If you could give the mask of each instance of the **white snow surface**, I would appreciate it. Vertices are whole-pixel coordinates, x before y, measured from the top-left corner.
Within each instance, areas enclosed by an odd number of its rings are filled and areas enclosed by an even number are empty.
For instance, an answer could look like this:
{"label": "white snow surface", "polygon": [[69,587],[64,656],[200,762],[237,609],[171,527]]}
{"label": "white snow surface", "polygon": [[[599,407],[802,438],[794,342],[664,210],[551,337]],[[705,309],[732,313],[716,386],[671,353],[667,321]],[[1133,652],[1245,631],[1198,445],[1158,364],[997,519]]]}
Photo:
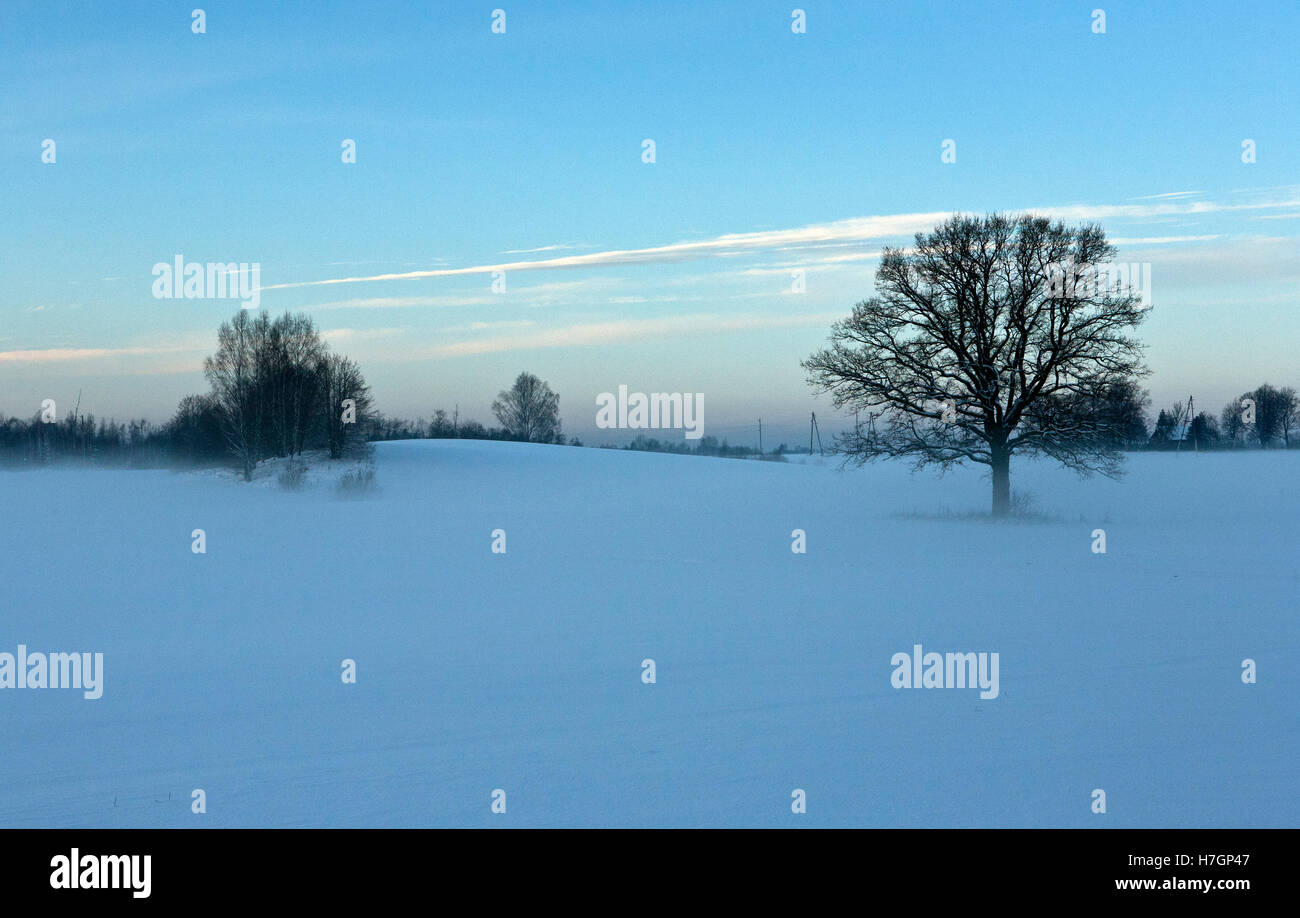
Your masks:
{"label": "white snow surface", "polygon": [[[1300,825],[1300,578],[1300,453],[1135,454],[1124,480],[1084,479],[1046,463],[1012,460],[1012,488],[1035,495],[1039,518],[1002,524],[967,516],[987,506],[989,478],[974,468],[938,476],[887,463],[842,472],[830,458],[770,463],[497,442],[405,441],[377,445],[377,492],[362,500],[338,500],[318,458],[308,487],[295,493],[209,473],[67,470],[0,472],[0,652],[103,652],[104,693],[95,701],[74,690],[0,689],[0,826],[931,826],[1190,827]],[[998,652],[1000,697],[982,701],[976,689],[893,689],[891,657],[920,643],[927,652]],[[206,530],[207,554],[191,553],[191,530]],[[807,554],[791,553],[792,529],[806,530]],[[507,553],[491,553],[492,530],[506,530]],[[1257,662],[1258,684],[1242,683],[1243,659]],[[492,791],[506,790],[507,813],[491,813]],[[356,660],[357,684],[341,681],[343,659]],[[206,791],[207,813],[191,813],[193,789]],[[791,813],[793,790],[806,791],[807,814]],[[1091,812],[1093,789],[1106,791],[1107,813]],[[656,661],[657,683],[642,683],[645,658]],[[1106,530],[1107,553],[1092,553],[1097,528]]]}

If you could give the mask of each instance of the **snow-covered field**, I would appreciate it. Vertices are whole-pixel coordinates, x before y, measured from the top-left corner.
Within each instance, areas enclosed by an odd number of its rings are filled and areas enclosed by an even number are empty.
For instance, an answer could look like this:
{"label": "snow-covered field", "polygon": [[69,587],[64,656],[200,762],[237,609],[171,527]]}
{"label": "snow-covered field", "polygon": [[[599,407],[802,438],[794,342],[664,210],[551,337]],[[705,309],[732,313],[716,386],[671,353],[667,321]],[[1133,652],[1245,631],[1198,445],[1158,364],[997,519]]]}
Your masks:
{"label": "snow-covered field", "polygon": [[[841,473],[830,461],[763,463],[505,443],[422,441],[378,445],[378,492],[364,500],[339,500],[321,474],[295,493],[207,475],[144,471],[0,472],[0,650],[103,652],[103,698],[86,701],[78,690],[0,690],[0,826],[1299,826],[1300,698],[1300,454],[1134,455],[1124,481],[1083,480],[1044,464],[1013,461],[1012,488],[1034,494],[1042,519],[1000,524],[961,516],[987,506],[989,484],[977,469],[937,477],[889,464]],[[976,689],[893,689],[891,656],[924,649],[999,653],[999,697],[982,701]],[[792,529],[806,530],[807,554],[791,553]],[[206,791],[207,814],[191,814],[192,789]],[[792,790],[806,791],[807,814],[791,813]],[[1258,684],[1242,683],[1244,658],[1257,662]],[[206,531],[206,555],[191,552],[192,530]],[[492,553],[492,530],[506,530],[506,554]],[[506,814],[489,811],[496,788],[506,790]],[[356,660],[356,684],[341,681],[343,659]],[[1093,789],[1106,791],[1106,814],[1091,812]],[[1095,528],[1106,530],[1107,553],[1092,553]],[[657,682],[642,683],[644,659],[655,660]]]}

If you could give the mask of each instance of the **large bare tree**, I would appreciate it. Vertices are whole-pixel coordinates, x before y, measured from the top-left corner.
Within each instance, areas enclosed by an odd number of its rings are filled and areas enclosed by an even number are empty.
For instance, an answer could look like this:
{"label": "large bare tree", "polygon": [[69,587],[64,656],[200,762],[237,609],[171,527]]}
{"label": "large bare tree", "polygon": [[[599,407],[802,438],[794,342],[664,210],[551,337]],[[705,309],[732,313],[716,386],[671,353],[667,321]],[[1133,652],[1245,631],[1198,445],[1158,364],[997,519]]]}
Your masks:
{"label": "large bare tree", "polygon": [[836,407],[866,412],[870,421],[837,439],[838,448],[854,465],[885,457],[913,458],[917,467],[974,462],[991,466],[993,515],[1010,513],[1010,459],[1013,453],[1046,455],[1083,474],[1098,472],[1113,477],[1120,472],[1115,414],[1101,409],[1117,391],[1144,374],[1140,342],[1130,335],[1147,313],[1138,295],[1128,286],[1086,282],[1099,268],[1104,276],[1116,252],[1098,225],[1072,227],[1040,217],[993,214],[983,217],[956,215],[928,234],[916,234],[914,250],[886,249],[876,276],[876,296],[855,306],[850,317],[833,325],[830,346],[802,362],[812,386],[831,395]]}

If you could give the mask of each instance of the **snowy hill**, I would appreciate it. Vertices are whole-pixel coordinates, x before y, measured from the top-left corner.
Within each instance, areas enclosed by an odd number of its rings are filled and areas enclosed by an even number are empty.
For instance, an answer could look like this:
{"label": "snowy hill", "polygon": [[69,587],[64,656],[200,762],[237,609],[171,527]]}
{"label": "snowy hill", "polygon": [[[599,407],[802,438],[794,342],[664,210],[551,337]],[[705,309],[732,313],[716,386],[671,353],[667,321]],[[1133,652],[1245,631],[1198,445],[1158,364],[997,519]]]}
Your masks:
{"label": "snowy hill", "polygon": [[[1295,763],[1300,753],[1299,455],[1276,452],[1135,455],[1124,481],[1084,480],[1042,464],[1013,461],[1012,488],[1034,494],[1039,518],[1002,524],[962,516],[986,508],[989,482],[973,469],[938,477],[889,464],[841,473],[829,459],[768,463],[495,442],[413,441],[377,445],[378,491],[363,500],[339,500],[319,473],[300,492],[242,483],[222,476],[143,471],[56,471],[0,473],[0,568],[5,586],[0,651],[103,652],[103,697],[56,689],[0,690],[0,824],[11,826],[1293,826],[1300,822]],[[967,689],[894,689],[892,658],[920,644],[926,651],[999,653],[998,697]],[[1243,659],[1257,662],[1258,684],[1242,683]],[[191,813],[193,789],[206,791],[207,813]],[[1093,789],[1105,789],[1107,813],[1090,811]],[[807,814],[791,813],[793,790],[806,791]],[[489,810],[496,788],[507,792],[506,814]],[[341,681],[342,660],[356,661],[356,684]],[[193,530],[205,530],[206,554],[191,552]],[[794,529],[806,532],[806,554],[791,552]],[[1107,553],[1093,553],[1094,529],[1105,529]],[[642,682],[644,659],[655,660],[655,683]],[[505,530],[506,553],[491,551],[496,530]]]}

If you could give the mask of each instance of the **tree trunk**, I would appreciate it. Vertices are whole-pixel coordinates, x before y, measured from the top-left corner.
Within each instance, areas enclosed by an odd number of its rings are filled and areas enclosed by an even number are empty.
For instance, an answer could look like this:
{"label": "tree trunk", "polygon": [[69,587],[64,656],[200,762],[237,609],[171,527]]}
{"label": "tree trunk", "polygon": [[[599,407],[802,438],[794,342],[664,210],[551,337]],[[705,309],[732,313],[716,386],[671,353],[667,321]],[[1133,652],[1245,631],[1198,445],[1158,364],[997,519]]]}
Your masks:
{"label": "tree trunk", "polygon": [[997,517],[1007,517],[1010,513],[1011,507],[1009,469],[1010,459],[1010,452],[1003,444],[995,443],[992,447],[992,516]]}

